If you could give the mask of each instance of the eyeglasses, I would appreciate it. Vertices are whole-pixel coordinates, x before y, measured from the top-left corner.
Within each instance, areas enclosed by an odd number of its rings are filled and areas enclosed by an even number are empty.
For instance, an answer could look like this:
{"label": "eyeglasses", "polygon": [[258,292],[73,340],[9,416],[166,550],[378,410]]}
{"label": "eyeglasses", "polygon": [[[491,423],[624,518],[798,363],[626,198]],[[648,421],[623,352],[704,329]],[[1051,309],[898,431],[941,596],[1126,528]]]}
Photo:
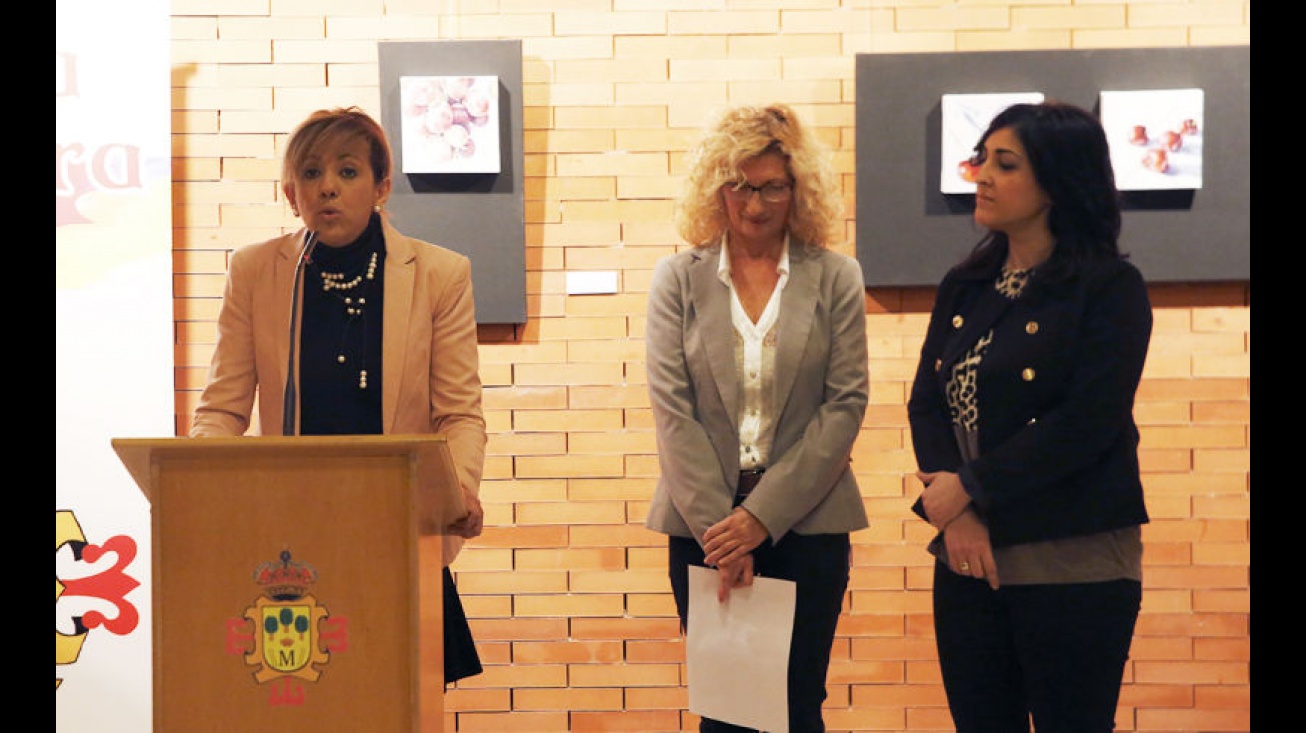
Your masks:
{"label": "eyeglasses", "polygon": [[787,182],[773,181],[760,186],[754,186],[746,182],[742,182],[732,185],[726,185],[722,189],[726,197],[733,201],[743,203],[751,200],[754,193],[758,193],[763,201],[769,203],[778,203],[786,201],[792,192],[792,184]]}

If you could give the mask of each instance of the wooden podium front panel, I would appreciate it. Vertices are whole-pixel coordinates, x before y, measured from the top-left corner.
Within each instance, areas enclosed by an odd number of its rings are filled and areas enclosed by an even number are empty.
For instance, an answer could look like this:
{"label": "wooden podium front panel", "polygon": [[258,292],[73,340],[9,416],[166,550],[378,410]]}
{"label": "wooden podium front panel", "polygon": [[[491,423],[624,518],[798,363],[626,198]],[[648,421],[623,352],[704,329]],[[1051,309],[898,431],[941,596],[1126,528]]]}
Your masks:
{"label": "wooden podium front panel", "polygon": [[[162,733],[206,731],[417,731],[418,698],[418,556],[411,506],[412,463],[405,455],[311,455],[292,452],[242,454],[237,461],[223,456],[169,458],[156,465],[153,498],[156,729]],[[280,565],[283,551],[316,573],[304,602],[321,618],[316,634],[330,636],[329,653],[307,652],[319,662],[302,666],[296,674],[277,674],[264,660],[280,658],[282,669],[304,661],[292,638],[287,652],[268,644],[270,653],[246,663],[264,629],[246,614],[259,619],[266,589],[255,580],[260,568]],[[440,711],[442,700],[427,701]]]}

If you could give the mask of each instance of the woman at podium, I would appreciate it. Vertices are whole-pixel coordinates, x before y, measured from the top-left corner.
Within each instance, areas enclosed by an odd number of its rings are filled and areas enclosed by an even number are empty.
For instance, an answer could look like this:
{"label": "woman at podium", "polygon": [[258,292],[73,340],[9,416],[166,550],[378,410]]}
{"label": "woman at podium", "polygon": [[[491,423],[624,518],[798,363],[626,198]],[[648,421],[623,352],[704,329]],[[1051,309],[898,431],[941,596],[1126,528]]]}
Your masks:
{"label": "woman at podium", "polygon": [[449,569],[464,541],[482,533],[483,511],[478,498],[487,435],[482,410],[470,261],[461,254],[402,234],[386,219],[385,204],[393,186],[391,149],[382,127],[362,110],[354,107],[315,111],[294,130],[285,149],[281,187],[294,215],[305,223],[299,231],[238,249],[230,259],[209,378],[194,415],[190,436],[385,434],[440,434],[447,439],[468,515],[446,529],[444,540],[445,684],[481,672],[481,665]]}

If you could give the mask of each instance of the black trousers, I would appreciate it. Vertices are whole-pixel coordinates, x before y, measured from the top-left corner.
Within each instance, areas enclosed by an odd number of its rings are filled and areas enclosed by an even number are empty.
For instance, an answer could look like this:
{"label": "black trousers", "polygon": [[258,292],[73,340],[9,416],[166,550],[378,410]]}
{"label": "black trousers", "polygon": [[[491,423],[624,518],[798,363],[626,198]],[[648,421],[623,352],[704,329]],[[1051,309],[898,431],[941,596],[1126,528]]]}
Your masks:
{"label": "black trousers", "polygon": [[1038,733],[1096,733],[1112,730],[1124,671],[1141,602],[1141,583],[1131,580],[1068,584],[1002,586],[994,592],[984,580],[958,575],[936,562],[933,593],[935,627],[941,671],[950,709],[958,733],[1028,733],[1031,717]]}
{"label": "black trousers", "polygon": [[[848,534],[799,535],[790,533],[775,545],[765,542],[753,551],[755,572],[766,577],[796,581],[796,607],[787,673],[788,689],[789,729],[791,733],[823,733],[825,728],[820,707],[826,697],[826,679],[834,637],[849,579],[850,561],[850,540]],[[672,536],[669,541],[669,572],[673,594],[683,629],[688,625],[688,565],[704,566],[704,552],[695,539]],[[750,730],[704,717],[700,723],[700,733],[718,733]]]}

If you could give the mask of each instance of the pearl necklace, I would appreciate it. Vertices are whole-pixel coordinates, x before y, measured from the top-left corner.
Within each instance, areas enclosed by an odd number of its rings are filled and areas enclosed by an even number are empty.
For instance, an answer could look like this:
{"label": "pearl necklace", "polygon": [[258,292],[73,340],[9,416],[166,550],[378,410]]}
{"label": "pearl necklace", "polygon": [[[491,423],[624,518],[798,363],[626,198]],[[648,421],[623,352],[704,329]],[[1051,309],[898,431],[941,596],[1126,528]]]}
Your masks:
{"label": "pearl necklace", "polygon": [[[366,268],[347,280],[344,273],[319,272],[322,282],[323,291],[333,295],[345,305],[346,320],[336,360],[341,366],[348,361],[345,352],[345,344],[350,326],[356,320],[360,320],[362,336],[359,349],[361,364],[358,383],[359,389],[367,389],[366,348],[366,321],[365,317],[366,293],[368,287],[374,279],[378,260],[378,253],[374,251]],[[362,287],[355,291],[361,283]]]}

